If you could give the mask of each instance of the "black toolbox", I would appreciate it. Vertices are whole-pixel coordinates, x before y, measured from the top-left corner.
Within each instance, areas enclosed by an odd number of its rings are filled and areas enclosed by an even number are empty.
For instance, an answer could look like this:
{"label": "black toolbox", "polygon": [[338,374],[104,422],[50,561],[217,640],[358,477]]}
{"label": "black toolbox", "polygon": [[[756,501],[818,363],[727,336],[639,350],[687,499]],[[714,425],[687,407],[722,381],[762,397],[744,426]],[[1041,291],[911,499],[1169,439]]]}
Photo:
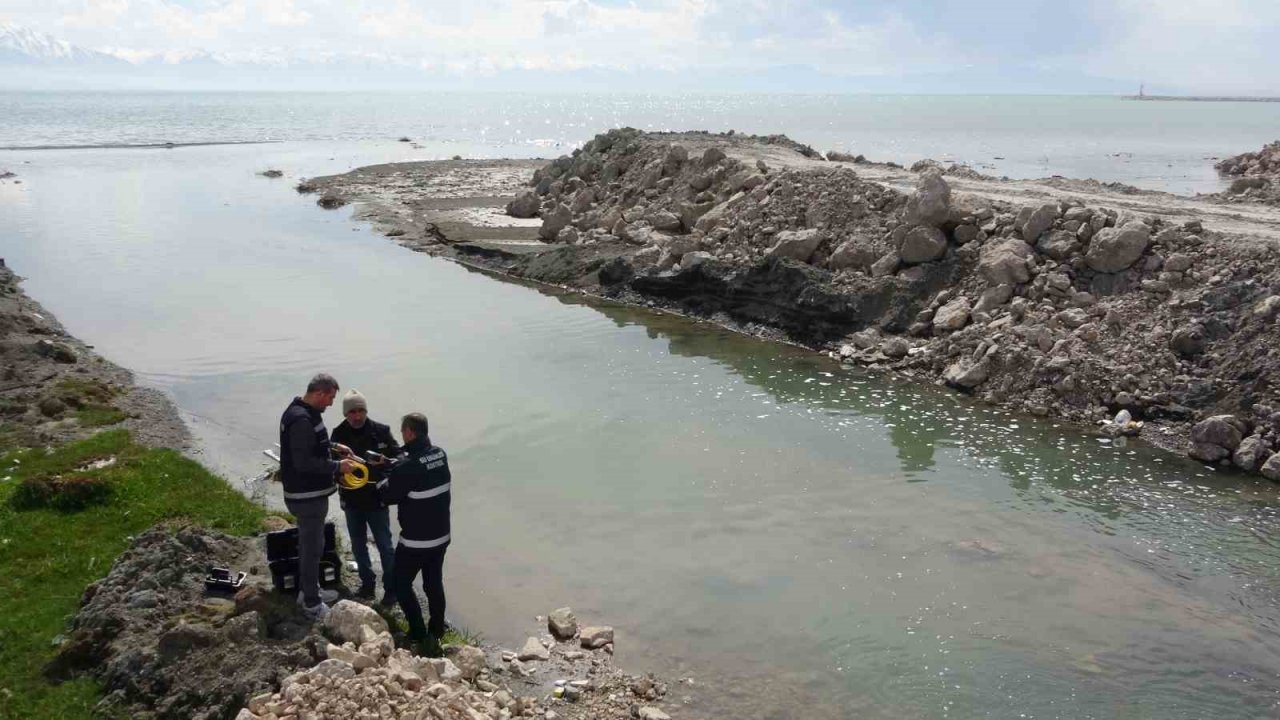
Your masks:
{"label": "black toolbox", "polygon": [[[298,530],[295,526],[288,529],[266,533],[267,558],[275,589],[280,592],[295,593],[299,590]],[[333,522],[326,522],[324,549],[321,557],[319,581],[322,587],[336,587],[341,582],[341,561],[337,553],[336,530]]]}

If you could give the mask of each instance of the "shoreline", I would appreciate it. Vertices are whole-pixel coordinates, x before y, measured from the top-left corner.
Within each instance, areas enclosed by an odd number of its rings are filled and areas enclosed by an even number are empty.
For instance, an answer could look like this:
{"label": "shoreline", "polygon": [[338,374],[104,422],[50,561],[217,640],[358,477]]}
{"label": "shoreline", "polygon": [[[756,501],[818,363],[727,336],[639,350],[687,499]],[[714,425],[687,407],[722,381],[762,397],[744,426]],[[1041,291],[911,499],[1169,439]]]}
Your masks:
{"label": "shoreline", "polygon": [[[63,680],[88,672],[97,675],[112,690],[99,705],[120,708],[180,704],[224,711],[237,692],[244,695],[241,709],[238,720],[267,716],[264,706],[282,701],[290,684],[314,682],[334,669],[334,664],[371,662],[353,649],[334,648],[304,651],[304,646],[321,638],[317,628],[300,628],[292,600],[271,591],[260,534],[240,539],[192,526],[179,530],[166,521],[142,534],[109,563],[110,574],[88,585],[71,626],[79,630],[61,643],[48,671]],[[10,362],[0,383],[0,444],[14,447],[62,446],[114,429],[125,428],[140,446],[176,450],[194,463],[195,440],[175,405],[162,391],[137,385],[131,372],[99,356],[91,347],[65,331],[56,318],[22,290],[20,278],[0,259],[0,350]],[[403,689],[411,681],[426,694],[426,679],[446,682],[456,698],[465,695],[470,705],[523,715],[546,709],[567,720],[626,719],[641,711],[650,718],[670,718],[660,708],[671,705],[667,683],[651,675],[630,675],[612,663],[614,632],[612,626],[580,627],[572,612],[557,610],[560,626],[538,617],[544,627],[530,634],[524,648],[508,648],[482,640],[475,645],[454,646],[439,675],[420,657],[375,655],[374,673],[351,674],[350,682],[366,691]],[[234,645],[205,648],[224,668],[184,665],[181,657],[161,657],[151,670],[191,689],[148,696],[149,690],[135,689],[110,659],[168,642],[182,632],[203,633],[204,643],[225,633],[238,637]],[[174,552],[202,555],[201,567],[216,565],[249,569],[251,594],[232,603],[203,593],[201,584],[167,569],[175,563]],[[167,633],[181,609],[197,606],[212,617],[213,630],[197,622]],[[89,407],[118,410],[110,422],[86,422],[77,412]],[[226,488],[265,513],[272,512],[227,478],[219,478]],[[152,594],[168,600],[138,602],[138,577],[148,577]],[[128,632],[100,636],[93,628],[125,618]],[[280,683],[272,682],[274,662],[299,671]],[[210,672],[234,675],[231,688],[220,687]],[[87,389],[85,398],[73,398],[68,388]],[[15,416],[30,432],[13,431]],[[83,663],[89,655],[98,659],[93,667]],[[51,414],[51,399],[63,405]],[[156,601],[164,610],[158,623]],[[264,695],[260,684],[273,683]]]}
{"label": "shoreline", "polygon": [[[1192,426],[1215,415],[1238,413],[1239,436],[1226,439],[1227,463],[1244,437],[1274,447],[1276,420],[1266,378],[1277,371],[1266,358],[1266,338],[1276,334],[1269,315],[1248,327],[1247,341],[1264,359],[1253,361],[1245,351],[1213,348],[1246,324],[1254,303],[1266,298],[1266,280],[1248,278],[1280,269],[1280,212],[1266,206],[1223,206],[1207,200],[1058,177],[1037,181],[994,179],[965,168],[924,161],[910,168],[862,161],[832,161],[785,139],[699,133],[645,133],[623,130],[602,134],[573,156],[546,163],[522,186],[517,176],[540,164],[535,161],[434,161],[371,166],[302,182],[299,191],[319,193],[322,208],[358,204],[352,219],[369,223],[401,245],[496,275],[702,320],[763,339],[789,342],[840,360],[923,382],[947,384],[997,407],[1068,422],[1082,432],[1123,431],[1103,424],[1123,409],[1147,423],[1139,439],[1171,452],[1193,451]],[[917,184],[934,171],[961,208],[940,219],[945,254],[920,264],[896,261],[896,270],[879,274],[870,266],[906,233],[901,218]],[[1126,223],[1143,222],[1142,262],[1103,273],[1088,266],[1080,240],[1043,254],[1045,238],[1082,224],[1073,218],[1094,217],[1098,229],[1115,236]],[[848,203],[828,201],[825,218],[799,217],[785,231],[758,220],[703,220],[735,205],[766,204],[779,185],[806,203],[845,192],[867,198],[857,213],[874,224],[841,216]],[[655,172],[638,188],[630,170],[606,168],[619,157],[609,149],[623,143]],[[1117,354],[1131,343],[1165,364],[1108,377],[1129,364]],[[804,260],[777,256],[780,237],[818,236]],[[1023,219],[1042,207],[1048,225],[1035,249],[1021,240]],[[859,234],[867,247],[846,249],[855,256],[845,269],[830,269],[840,237]],[[1173,351],[1177,328],[1146,324],[1152,314],[1187,326],[1188,354]],[[995,259],[1006,270],[982,271],[988,253],[1007,243],[1016,256]],[[1002,343],[1015,345],[1011,359],[991,369],[985,357]],[[1228,387],[1229,379],[1214,380],[1223,363],[1233,370],[1256,390]],[[1191,391],[1204,377],[1216,389],[1207,403]],[[755,236],[726,251],[724,238],[741,231]],[[1121,339],[1136,325],[1142,330],[1136,344]],[[1221,459],[1224,451],[1205,447],[1200,454]],[[518,198],[527,207],[515,208],[515,220],[505,210]],[[934,329],[938,312],[953,317]],[[1008,269],[1015,277],[989,282]],[[1075,364],[1086,366],[1071,385]],[[1174,271],[1160,267],[1176,255]],[[1236,295],[1263,294],[1247,303]],[[679,147],[678,161],[663,157]],[[960,229],[966,243],[949,236]]]}
{"label": "shoreline", "polygon": [[[0,259],[0,337],[8,367],[0,381],[0,401],[3,405],[0,433],[9,428],[19,442],[49,444],[80,438],[117,425],[129,430],[136,442],[147,447],[172,449],[191,453],[193,437],[170,398],[161,391],[136,384],[133,373],[97,354],[93,348],[67,332],[53,314],[25,293],[21,286],[22,279]],[[118,411],[123,417],[107,414],[107,409]]]}

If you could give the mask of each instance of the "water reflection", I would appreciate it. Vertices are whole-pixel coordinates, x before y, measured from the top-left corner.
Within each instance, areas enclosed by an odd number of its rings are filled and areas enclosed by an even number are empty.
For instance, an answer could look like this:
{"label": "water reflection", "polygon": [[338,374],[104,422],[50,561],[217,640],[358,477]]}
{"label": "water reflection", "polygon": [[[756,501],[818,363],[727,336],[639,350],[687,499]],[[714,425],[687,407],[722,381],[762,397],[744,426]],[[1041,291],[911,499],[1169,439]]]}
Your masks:
{"label": "water reflection", "polygon": [[[900,481],[943,483],[962,498],[983,495],[998,505],[1007,504],[983,481],[982,469],[1003,480],[1030,527],[1048,523],[1030,535],[978,529],[995,519],[978,520],[970,529],[976,536],[941,542],[948,562],[979,574],[995,573],[1008,593],[999,603],[1007,608],[1034,608],[1042,597],[1055,596],[1063,604],[1062,627],[1070,636],[1084,617],[1095,617],[1095,627],[1076,640],[1093,651],[1081,653],[1037,642],[1025,645],[1004,634],[970,636],[970,641],[983,637],[991,658],[1017,650],[1038,674],[1008,688],[1060,683],[1063,696],[1075,699],[1081,686],[1110,686],[1093,711],[1061,716],[1148,717],[1149,703],[1121,699],[1136,681],[1150,692],[1182,697],[1166,706],[1174,717],[1193,717],[1225,696],[1231,717],[1275,711],[1280,615],[1280,551],[1276,546],[1279,502],[1273,485],[1237,475],[1221,474],[1137,442],[1112,442],[1049,421],[1012,415],[943,390],[900,383],[857,370],[846,370],[807,351],[753,341],[705,324],[543,289],[564,304],[594,308],[620,328],[641,326],[649,339],[664,340],[671,355],[710,359],[750,385],[767,392],[777,410],[805,418],[809,433],[823,430],[849,440],[874,431],[894,446]],[[776,578],[761,577],[753,585],[708,579],[708,592],[716,596],[746,598],[775,584]],[[980,695],[947,708],[964,716],[992,701]],[[1176,691],[1168,685],[1178,675],[1197,678],[1198,692]],[[1065,546],[1060,523],[1076,523]],[[919,624],[925,626],[936,608],[924,611]],[[1043,686],[1022,691],[1047,694]],[[823,445],[810,436],[807,447]]]}

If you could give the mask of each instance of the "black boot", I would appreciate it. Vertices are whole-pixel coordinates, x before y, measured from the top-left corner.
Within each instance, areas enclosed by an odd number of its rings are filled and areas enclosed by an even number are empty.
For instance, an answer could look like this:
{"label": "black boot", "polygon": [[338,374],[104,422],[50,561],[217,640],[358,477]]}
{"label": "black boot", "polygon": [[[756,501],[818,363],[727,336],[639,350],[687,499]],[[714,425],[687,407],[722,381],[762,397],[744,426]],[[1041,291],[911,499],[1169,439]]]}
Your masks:
{"label": "black boot", "polygon": [[424,638],[415,640],[413,642],[414,651],[421,657],[434,658],[442,657],[443,653],[439,639],[435,634],[428,632]]}
{"label": "black boot", "polygon": [[367,600],[372,600],[375,595],[375,584],[372,582],[362,582],[355,594],[356,598]]}

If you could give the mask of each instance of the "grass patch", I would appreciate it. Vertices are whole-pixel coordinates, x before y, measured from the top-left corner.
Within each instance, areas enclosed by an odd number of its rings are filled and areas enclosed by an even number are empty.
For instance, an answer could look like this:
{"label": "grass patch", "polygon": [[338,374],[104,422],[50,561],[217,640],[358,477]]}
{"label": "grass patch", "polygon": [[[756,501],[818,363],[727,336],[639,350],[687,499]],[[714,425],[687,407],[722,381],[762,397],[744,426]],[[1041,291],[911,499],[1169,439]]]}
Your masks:
{"label": "grass patch", "polygon": [[[439,641],[444,645],[456,645],[479,646],[483,641],[483,637],[480,633],[465,627],[457,626],[446,623],[445,636]],[[409,628],[407,620],[399,613],[394,613],[378,606],[374,609],[387,621],[393,634],[402,638],[408,636]]]}
{"label": "grass patch", "polygon": [[76,418],[83,427],[100,427],[117,424],[127,419],[126,413],[112,406],[90,405],[79,408],[76,412]]}
{"label": "grass patch", "polygon": [[[51,450],[17,450],[0,455],[0,478],[11,474],[12,480],[0,481],[0,720],[35,718],[88,718],[101,693],[94,682],[83,679],[58,685],[47,682],[40,673],[55,651],[53,643],[77,608],[84,587],[107,573],[115,557],[125,549],[129,538],[159,522],[182,520],[233,534],[246,535],[258,531],[266,513],[208,470],[174,451],[147,449],[132,443],[126,430],[111,430]],[[12,496],[24,480],[73,474],[91,462],[106,457],[116,457],[115,464],[92,472],[111,485],[112,493],[105,503],[71,513],[45,508],[21,510],[12,507]]]}

